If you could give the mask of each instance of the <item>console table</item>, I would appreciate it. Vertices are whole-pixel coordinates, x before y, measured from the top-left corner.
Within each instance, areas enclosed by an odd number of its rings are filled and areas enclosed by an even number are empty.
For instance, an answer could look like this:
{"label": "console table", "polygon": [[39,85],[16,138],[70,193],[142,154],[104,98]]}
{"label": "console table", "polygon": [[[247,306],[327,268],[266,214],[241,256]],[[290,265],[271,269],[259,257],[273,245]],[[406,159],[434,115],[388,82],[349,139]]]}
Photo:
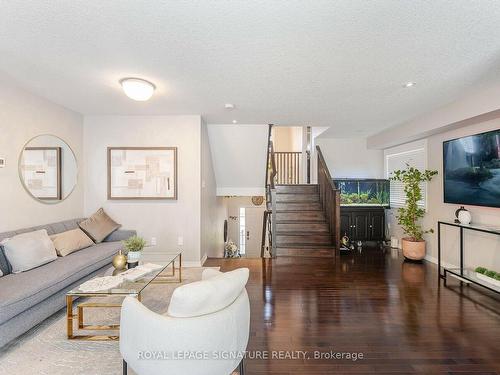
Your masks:
{"label": "console table", "polygon": [[[474,270],[466,269],[464,267],[464,231],[468,230],[485,233],[496,235],[500,235],[500,228],[468,224],[456,223],[452,221],[438,221],[438,276],[446,281],[447,273],[449,273],[453,275],[495,292],[500,293],[500,288],[497,287],[491,284],[487,284],[480,279],[476,277]],[[443,267],[444,272],[441,273],[441,225],[456,227],[459,228],[460,242],[460,267],[457,269]]]}

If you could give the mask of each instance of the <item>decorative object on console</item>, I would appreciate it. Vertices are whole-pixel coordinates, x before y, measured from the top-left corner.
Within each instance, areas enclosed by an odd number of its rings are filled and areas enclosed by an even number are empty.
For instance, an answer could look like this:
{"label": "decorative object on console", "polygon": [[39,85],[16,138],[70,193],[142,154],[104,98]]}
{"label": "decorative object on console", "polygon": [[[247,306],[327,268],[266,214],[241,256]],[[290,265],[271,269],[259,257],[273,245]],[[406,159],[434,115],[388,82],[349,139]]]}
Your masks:
{"label": "decorative object on console", "polygon": [[103,208],[98,209],[92,216],[85,220],[79,223],[79,227],[89,236],[93,239],[95,243],[100,243],[109,235],[113,232],[121,227],[121,224],[117,223],[107,215]]}
{"label": "decorative object on console", "polygon": [[122,250],[119,250],[118,254],[113,257],[112,263],[113,267],[117,270],[122,270],[126,268],[127,264],[127,258],[124,254],[123,256]]}
{"label": "decorative object on console", "polygon": [[500,287],[500,273],[486,269],[485,267],[478,267],[475,269],[476,275],[476,277],[482,280],[494,285],[498,287]]}
{"label": "decorative object on console", "polygon": [[136,267],[141,257],[143,248],[145,247],[146,241],[141,237],[137,236],[133,236],[128,239],[123,241],[124,248],[127,252],[127,261],[130,269]]}
{"label": "decorative object on console", "polygon": [[390,179],[394,181],[402,182],[404,186],[404,191],[406,196],[405,207],[398,208],[398,223],[403,229],[405,233],[408,237],[402,238],[402,247],[404,258],[415,261],[420,261],[425,257],[426,249],[426,243],[423,238],[423,234],[428,233],[433,233],[433,229],[427,230],[423,230],[419,222],[424,216],[425,210],[419,207],[418,203],[422,198],[421,183],[430,181],[439,172],[432,170],[421,171],[407,164],[406,170],[398,170],[393,172],[393,176]]}
{"label": "decorative object on console", "polygon": [[0,168],[4,168],[6,164],[5,159],[6,158],[1,157],[0,160]]}
{"label": "decorative object on console", "polygon": [[107,179],[108,189],[108,199],[177,199],[177,147],[108,147],[108,175]]}
{"label": "decorative object on console", "polygon": [[73,252],[92,246],[94,243],[80,228],[76,228],[68,231],[55,234],[50,236],[50,238],[53,242],[58,256],[66,256]]}
{"label": "decorative object on console", "polygon": [[264,197],[262,196],[253,196],[251,199],[253,204],[256,206],[258,206],[262,205],[264,201]]}
{"label": "decorative object on console", "polygon": [[469,211],[463,206],[460,207],[460,208],[456,210],[455,215],[456,216],[455,223],[459,223],[464,224],[466,225],[471,223],[471,215]]}

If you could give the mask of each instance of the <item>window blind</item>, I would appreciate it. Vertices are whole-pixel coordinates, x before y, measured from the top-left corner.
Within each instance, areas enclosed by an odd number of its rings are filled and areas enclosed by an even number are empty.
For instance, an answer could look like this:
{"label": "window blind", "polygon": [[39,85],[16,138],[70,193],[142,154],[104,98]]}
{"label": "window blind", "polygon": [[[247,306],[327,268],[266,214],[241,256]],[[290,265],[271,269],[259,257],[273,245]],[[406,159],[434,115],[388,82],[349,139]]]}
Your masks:
{"label": "window blind", "polygon": [[[423,172],[427,167],[426,152],[425,148],[417,148],[401,152],[393,153],[386,153],[386,164],[387,178],[393,177],[393,171],[406,169],[407,163]],[[390,180],[390,206],[396,208],[404,206],[406,198],[404,191],[403,183],[401,182]],[[422,183],[421,186],[423,199],[418,202],[418,206],[425,209],[426,205],[427,183]]]}

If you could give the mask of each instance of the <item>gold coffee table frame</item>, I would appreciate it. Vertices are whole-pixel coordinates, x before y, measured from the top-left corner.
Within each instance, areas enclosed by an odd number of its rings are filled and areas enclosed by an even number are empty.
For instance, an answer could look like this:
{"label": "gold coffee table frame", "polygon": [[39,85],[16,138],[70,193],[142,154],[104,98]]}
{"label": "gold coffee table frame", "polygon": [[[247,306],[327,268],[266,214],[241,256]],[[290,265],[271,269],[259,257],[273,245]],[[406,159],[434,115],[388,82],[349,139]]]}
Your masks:
{"label": "gold coffee table frame", "polygon": [[[88,302],[83,302],[76,305],[75,298],[84,297],[97,297],[102,298],[131,296],[136,298],[141,302],[141,293],[149,284],[182,283],[182,253],[173,254],[173,259],[169,262],[150,280],[145,280],[147,276],[129,284],[132,286],[138,284],[138,290],[120,291],[117,287],[108,292],[90,293],[77,292],[79,290],[71,290],[66,296],[67,338],[73,340],[100,341],[115,341],[119,339],[119,335],[100,335],[96,334],[88,335],[77,335],[74,331],[74,322],[78,321],[78,330],[103,331],[119,331],[120,325],[116,324],[101,325],[97,324],[84,324],[84,310],[90,308],[121,308],[122,303]],[[171,264],[173,272],[169,275],[162,274]],[[179,265],[177,278],[176,273],[175,260],[178,259]],[[76,306],[77,312],[73,311]]]}

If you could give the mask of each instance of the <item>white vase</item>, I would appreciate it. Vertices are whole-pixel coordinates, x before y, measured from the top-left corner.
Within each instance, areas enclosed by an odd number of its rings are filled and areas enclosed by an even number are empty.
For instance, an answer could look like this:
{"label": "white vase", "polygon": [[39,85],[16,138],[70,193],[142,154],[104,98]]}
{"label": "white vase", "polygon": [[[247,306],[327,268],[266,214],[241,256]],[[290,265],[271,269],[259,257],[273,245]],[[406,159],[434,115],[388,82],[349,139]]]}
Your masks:
{"label": "white vase", "polygon": [[470,212],[466,210],[461,210],[458,214],[458,218],[461,224],[467,225],[470,224],[472,218]]}
{"label": "white vase", "polygon": [[142,253],[142,251],[129,251],[127,255],[127,262],[130,263],[135,263],[139,261],[141,257]]}

